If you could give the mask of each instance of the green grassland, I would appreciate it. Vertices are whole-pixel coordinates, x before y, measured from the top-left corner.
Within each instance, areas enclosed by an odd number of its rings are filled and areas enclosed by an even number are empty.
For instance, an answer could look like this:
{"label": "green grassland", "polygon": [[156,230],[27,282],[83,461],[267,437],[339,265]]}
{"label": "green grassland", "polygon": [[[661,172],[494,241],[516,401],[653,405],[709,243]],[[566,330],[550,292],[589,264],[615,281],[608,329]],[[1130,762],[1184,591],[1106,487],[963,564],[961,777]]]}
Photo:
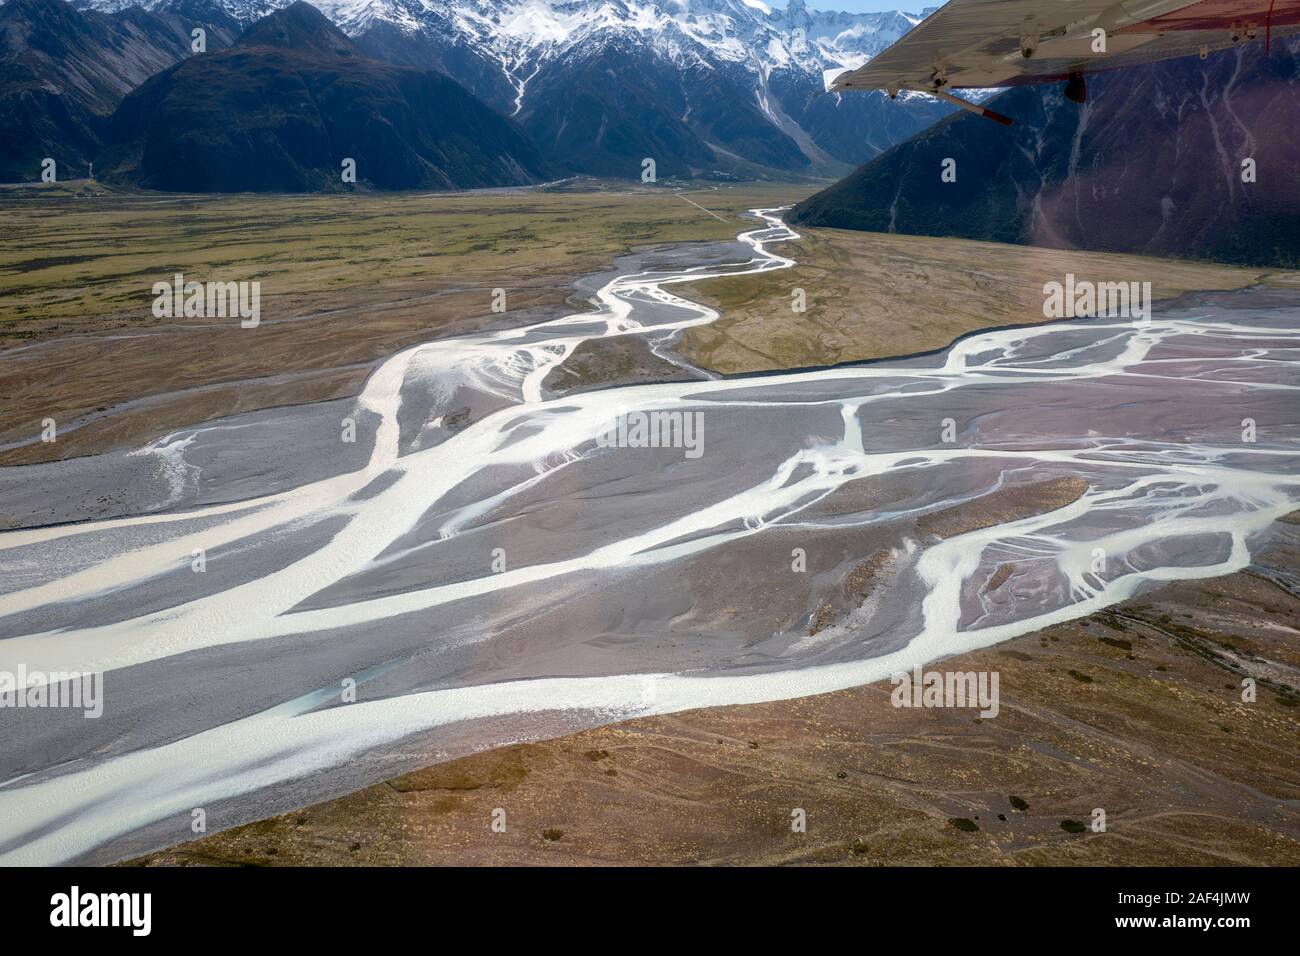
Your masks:
{"label": "green grassland", "polygon": [[[961,239],[798,227],[800,238],[781,247],[781,252],[797,261],[794,268],[754,275],[703,280],[690,286],[690,297],[716,307],[722,316],[715,324],[688,329],[678,349],[695,363],[728,374],[871,359],[945,347],[961,335],[989,327],[1043,322],[1044,283],[1064,280],[1067,273],[1095,281],[1150,281],[1154,300],[1170,299],[1193,290],[1235,289],[1255,285],[1295,288],[1300,274],[1279,270],[1076,250],[1043,248]],[[804,290],[807,311],[795,312],[791,306],[793,290]]]}
{"label": "green grassland", "polygon": [[682,200],[670,187],[591,183],[589,187],[455,193],[206,196],[127,192],[87,183],[0,189],[0,215],[6,223],[6,241],[0,251],[0,319],[6,337],[35,338],[56,327],[115,318],[147,320],[151,285],[179,271],[199,279],[261,280],[263,296],[297,295],[405,282],[467,282],[514,277],[517,284],[544,274],[578,274],[606,267],[613,255],[644,244],[733,238],[741,228],[734,216],[755,205],[789,203],[812,191],[810,186],[761,184],[680,189],[692,199],[723,217],[722,221]]}
{"label": "green grassland", "polygon": [[[794,202],[813,187],[773,185],[656,187],[585,180],[543,189],[443,193],[197,196],[117,190],[87,181],[0,189],[0,207],[8,238],[0,252],[0,440],[24,442],[0,455],[3,464],[29,463],[142,443],[175,428],[262,407],[329,400],[355,395],[373,362],[415,344],[496,324],[532,322],[567,309],[575,278],[608,269],[616,256],[640,246],[730,239],[749,225],[736,216],[751,208]],[[234,321],[152,316],[153,285],[178,273],[197,281],[260,280],[261,325],[250,331]],[[74,421],[94,417],[50,444],[31,440],[43,418]],[[492,312],[492,289],[508,289],[508,314]]]}

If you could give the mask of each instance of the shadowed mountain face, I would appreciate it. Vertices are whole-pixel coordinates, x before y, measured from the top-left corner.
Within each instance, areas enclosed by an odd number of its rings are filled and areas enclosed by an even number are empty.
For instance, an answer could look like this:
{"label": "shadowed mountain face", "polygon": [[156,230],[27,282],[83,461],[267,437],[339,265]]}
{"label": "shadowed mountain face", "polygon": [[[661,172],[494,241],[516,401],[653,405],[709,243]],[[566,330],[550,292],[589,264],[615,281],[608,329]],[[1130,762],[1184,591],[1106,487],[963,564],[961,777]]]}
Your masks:
{"label": "shadowed mountain face", "polygon": [[[698,120],[688,123],[691,102],[679,75],[660,70],[653,54],[632,44],[617,43],[588,54],[548,63],[534,79],[537,91],[520,117],[543,150],[578,172],[632,178],[640,175],[644,157],[655,159],[657,176],[710,174],[719,164]],[[747,158],[763,165],[794,169],[806,168],[808,161],[789,138],[762,122],[753,106],[737,95],[735,109],[708,119],[735,138],[748,141],[755,149]],[[726,83],[719,77],[706,75],[699,78],[702,83]]]}
{"label": "shadowed mountain face", "polygon": [[154,77],[125,99],[110,123],[109,175],[152,188],[188,191],[302,191],[344,188],[341,176],[344,159],[356,160],[356,183],[386,189],[421,188],[445,189],[527,184],[540,180],[549,170],[524,133],[448,77],[386,64],[366,57],[315,8],[298,2],[257,22],[227,51],[193,58]]}
{"label": "shadowed mountain face", "polygon": [[[744,0],[317,0],[321,10],[365,55],[397,66],[446,73],[490,107],[518,122],[548,162],[559,169],[627,179],[640,178],[645,158],[655,159],[658,175],[742,178],[836,177],[950,113],[951,107],[922,96],[892,103],[881,94],[845,96],[823,92],[826,71],[859,66],[910,30],[921,15],[900,12],[848,13],[808,9],[802,0],[791,0],[783,10]],[[76,6],[114,14],[134,7],[153,11],[179,2],[215,4],[245,27],[286,4],[286,0],[73,0]]]}
{"label": "shadowed mountain face", "polygon": [[951,107],[927,98],[892,104],[882,95],[847,97],[824,93],[823,70],[843,64],[858,64],[908,31],[916,19],[900,13],[847,14],[810,11],[798,0],[783,10],[764,12],[739,0],[710,0],[690,3],[580,0],[565,4],[545,0],[529,7],[526,17],[505,0],[475,0],[457,5],[439,0],[403,5],[400,0],[371,0],[333,13],[362,49],[379,58],[407,65],[434,64],[460,80],[485,101],[518,120],[549,159],[576,171],[620,178],[640,177],[643,158],[655,159],[658,176],[726,176],[838,175],[950,113]]}
{"label": "shadowed mountain face", "polygon": [[79,11],[61,0],[11,0],[0,7],[0,181],[26,181],[39,179],[44,157],[54,158],[59,179],[86,176],[88,165],[100,148],[106,120],[127,93],[155,73],[192,54],[191,29],[202,27],[208,51],[222,49],[239,33],[240,26],[222,8],[205,0],[174,0],[150,12],[133,7],[111,15],[90,11]]}
{"label": "shadowed mountain face", "polygon": [[[990,106],[1018,121],[1011,130],[966,113],[949,119],[891,150],[795,208],[793,221],[809,225],[966,238],[1296,267],[1300,255],[1300,39],[1274,40],[1267,56],[1262,40],[1215,54],[1203,61],[1195,57],[1089,77],[1087,105],[1068,103],[1057,86],[1023,87],[998,96]],[[948,158],[956,160],[956,182],[941,182],[942,163]]]}

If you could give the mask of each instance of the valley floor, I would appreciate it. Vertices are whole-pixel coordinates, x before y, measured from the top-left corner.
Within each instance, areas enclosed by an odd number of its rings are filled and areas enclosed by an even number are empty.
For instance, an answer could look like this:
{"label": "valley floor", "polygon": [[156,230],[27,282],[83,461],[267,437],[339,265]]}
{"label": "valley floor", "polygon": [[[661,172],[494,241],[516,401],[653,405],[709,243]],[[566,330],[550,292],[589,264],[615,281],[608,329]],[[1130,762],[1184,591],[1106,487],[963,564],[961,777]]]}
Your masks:
{"label": "valley floor", "polygon": [[[608,268],[615,257],[642,246],[735,239],[738,214],[755,206],[795,202],[814,186],[775,184],[686,188],[682,197],[670,189],[584,181],[545,189],[436,193],[331,195],[183,195],[125,192],[91,183],[0,189],[7,239],[0,254],[0,466],[59,459],[144,443],[176,428],[255,409],[355,396],[378,361],[412,344],[492,326],[516,326],[563,313],[576,279]],[[188,281],[260,281],[261,317],[257,329],[240,328],[238,320],[154,318],[152,284],[171,281],[177,272]],[[41,421],[49,416],[58,424],[58,442],[40,442]],[[493,311],[495,289],[504,290],[505,312]]]}
{"label": "valley floor", "polygon": [[[691,296],[722,311],[720,321],[687,331],[681,351],[698,364],[726,374],[825,365],[940,349],[974,330],[1043,321],[1044,284],[1065,281],[1067,274],[1095,282],[1151,282],[1153,300],[1167,300],[1191,291],[1235,289],[1260,284],[1300,289],[1300,273],[1096,252],[1050,249],[957,239],[796,227],[803,238],[788,249],[798,264],[791,270],[752,277],[706,280],[691,286]],[[806,312],[792,309],[794,290],[803,289]]]}
{"label": "valley floor", "polygon": [[[9,239],[0,253],[0,466],[54,460],[144,443],[180,427],[261,408],[353,397],[379,360],[419,341],[561,314],[579,277],[605,269],[617,255],[650,245],[734,239],[744,210],[795,202],[816,188],[805,184],[751,184],[684,190],[689,199],[724,217],[721,221],[666,190],[586,181],[550,189],[481,191],[472,193],[299,196],[199,196],[125,192],[91,183],[0,190]],[[965,333],[1000,325],[1041,321],[1042,285],[1065,275],[1151,280],[1155,297],[1265,283],[1300,286],[1296,273],[934,238],[804,229],[790,252],[799,264],[789,271],[693,283],[691,296],[722,311],[719,322],[687,331],[677,350],[698,366],[726,374],[832,364],[941,348]],[[187,280],[261,281],[261,319],[258,329],[242,329],[236,321],[153,318],[151,286],[180,272]],[[546,382],[557,391],[672,377],[677,371],[631,339],[586,345]],[[40,442],[40,422],[48,416],[58,422],[58,442]],[[506,313],[492,312],[494,289],[506,290]],[[806,312],[792,309],[794,290],[803,290]]]}
{"label": "valley floor", "polygon": [[[1108,611],[931,666],[935,669],[1000,672],[1001,713],[983,720],[972,710],[894,708],[888,682],[798,700],[709,709],[634,720],[553,740],[506,747],[430,767],[332,801],[221,833],[132,861],[135,865],[772,864],[873,865],[1299,865],[1300,861],[1300,771],[1294,759],[1300,684],[1300,596],[1251,571],[1223,578],[1172,585]],[[1294,573],[1300,569],[1300,535],[1293,524],[1261,561]],[[1243,675],[1265,676],[1254,704],[1240,701]],[[1085,831],[1097,807],[1106,811],[1106,832]],[[807,832],[791,832],[793,809],[806,811]],[[505,810],[506,832],[490,828],[496,809]]]}
{"label": "valley floor", "polygon": [[[844,863],[851,864],[1300,864],[1300,775],[1294,759],[1300,691],[1300,555],[1298,526],[1284,519],[1251,569],[1218,579],[1171,584],[1099,613],[931,666],[1001,673],[1001,716],[983,721],[971,710],[893,708],[887,682],[806,698],[645,718],[443,762],[327,802],[132,860],[139,865]],[[0,465],[22,464],[141,444],[177,427],[252,409],[354,396],[379,360],[414,342],[560,314],[581,276],[609,268],[614,257],[638,246],[735,239],[743,210],[799,200],[809,186],[755,185],[689,193],[723,222],[663,190],[610,188],[422,196],[164,198],[110,193],[98,198],[61,198],[57,217],[30,197],[0,196],[14,237],[1,254]],[[700,282],[676,291],[721,310],[718,322],[688,330],[676,350],[701,368],[724,374],[839,363],[938,348],[977,328],[1041,321],[1042,284],[1065,276],[1153,281],[1155,298],[1264,284],[1296,288],[1296,274],[924,238],[805,229],[782,252],[799,262],[790,270]],[[262,326],[153,319],[148,288],[176,270],[194,278],[261,279],[264,289]],[[610,339],[582,347],[544,383],[556,392],[670,377],[682,372],[636,340]],[[984,500],[932,516],[928,531],[943,538],[989,521],[980,507],[1032,515],[1078,496],[1076,477],[1029,487],[999,506]],[[813,629],[840,615],[876,583],[865,568]],[[47,415],[72,423],[53,444],[39,442],[35,423]],[[1106,810],[1107,832],[1078,831],[1098,807]],[[492,289],[507,288],[509,314],[491,312]],[[1241,702],[1242,678],[1259,681],[1258,700]],[[791,832],[794,809],[807,812],[807,833]],[[495,810],[505,810],[505,832],[492,831]],[[790,308],[802,288],[807,311]]]}

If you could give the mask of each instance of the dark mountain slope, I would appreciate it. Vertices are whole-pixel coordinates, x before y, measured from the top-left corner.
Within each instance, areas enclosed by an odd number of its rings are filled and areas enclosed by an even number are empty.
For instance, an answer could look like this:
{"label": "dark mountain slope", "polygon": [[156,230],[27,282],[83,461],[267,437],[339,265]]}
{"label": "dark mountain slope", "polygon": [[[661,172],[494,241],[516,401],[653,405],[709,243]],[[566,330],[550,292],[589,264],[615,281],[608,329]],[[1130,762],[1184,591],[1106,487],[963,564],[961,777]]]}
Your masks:
{"label": "dark mountain slope", "polygon": [[[858,65],[912,29],[919,16],[900,12],[848,13],[809,9],[803,0],[770,9],[751,0],[405,0],[320,0],[322,9],[365,55],[404,67],[445,73],[495,110],[518,121],[550,160],[570,169],[614,177],[639,178],[644,158],[653,158],[663,176],[694,174],[752,177],[838,176],[930,125],[952,108],[922,97],[890,102],[883,95],[841,96],[824,92],[826,72]],[[220,4],[245,25],[285,4],[287,0],[206,0]],[[108,12],[132,1],[150,8],[164,0],[73,0]]]}
{"label": "dark mountain slope", "polygon": [[786,114],[810,134],[812,144],[840,162],[856,164],[868,161],[893,145],[904,141],[953,112],[951,107],[931,97],[918,96],[892,102],[884,92],[876,91],[848,94],[823,92],[817,89],[812,78],[798,71],[778,71],[771,76],[770,89]]}
{"label": "dark mountain slope", "polygon": [[44,156],[56,159],[60,179],[86,175],[88,162],[100,148],[105,121],[125,95],[150,76],[191,55],[191,28],[204,27],[209,51],[226,47],[239,32],[238,24],[217,5],[201,0],[176,0],[152,13],[133,7],[113,15],[77,10],[62,0],[11,0],[0,7],[0,181],[38,180]]}
{"label": "dark mountain slope", "polygon": [[[735,169],[807,171],[809,160],[790,137],[774,127],[760,111],[745,72],[734,64],[678,63],[643,41],[612,30],[594,35],[556,56],[544,58],[527,75],[526,94],[515,118],[552,162],[581,173],[622,178],[639,178],[644,158],[654,158],[658,177],[693,175]],[[454,32],[438,33],[430,28],[410,37],[388,24],[376,23],[357,37],[358,46],[388,61],[406,64],[435,63],[466,83],[475,93],[505,113],[515,113],[520,91],[509,84],[500,66],[460,41]]]}
{"label": "dark mountain slope", "polygon": [[454,26],[431,11],[427,15],[430,22],[419,32],[406,32],[391,23],[379,20],[369,25],[365,31],[352,37],[353,41],[367,56],[411,68],[436,70],[454,78],[489,106],[508,116],[514,112],[517,92],[511,85],[500,65],[472,47],[456,42]]}
{"label": "dark mountain slope", "polygon": [[641,176],[643,158],[654,158],[657,177],[706,172],[715,166],[714,152],[681,117],[688,113],[687,97],[677,73],[664,70],[653,53],[634,46],[611,42],[608,46],[588,48],[547,64],[529,82],[527,105],[519,118],[545,153],[581,172],[630,178]]}
{"label": "dark mountain slope", "polygon": [[[819,33],[818,20],[797,0],[773,22],[730,0],[690,5],[691,15],[722,11],[731,15],[731,34],[708,43],[682,32],[681,25],[667,20],[652,31],[581,18],[594,4],[580,0],[565,8],[578,22],[573,35],[561,41],[510,46],[510,53],[493,52],[492,38],[476,36],[434,2],[404,9],[419,27],[399,26],[383,19],[353,22],[356,44],[368,54],[403,66],[431,65],[454,76],[488,104],[517,119],[549,158],[571,169],[603,176],[637,178],[644,158],[655,158],[659,176],[708,175],[715,171],[763,178],[785,174],[835,176],[928,126],[952,108],[927,98],[891,103],[882,95],[846,97],[824,93],[821,56],[792,31]],[[869,49],[882,48],[911,23],[899,15],[880,25],[882,33]],[[752,55],[735,58],[734,44],[749,44]],[[837,28],[852,32],[854,18],[846,13]],[[488,14],[508,19],[488,3]],[[798,56],[785,52],[792,43]]]}
{"label": "dark mountain slope", "polygon": [[[803,202],[792,212],[795,223],[932,235],[1295,267],[1300,259],[1300,39],[1274,40],[1268,56],[1261,41],[1214,54],[1204,61],[1193,57],[1096,76],[1089,79],[1089,102],[1082,108],[1065,100],[1057,86],[1012,89],[992,101],[993,108],[1018,120],[1011,130],[969,114],[956,115],[888,151],[837,184]],[[949,156],[957,161],[957,182],[940,181],[941,162]],[[1254,159],[1256,182],[1242,182],[1242,162]]]}
{"label": "dark mountain slope", "polygon": [[112,176],[152,188],[188,191],[299,191],[342,189],[341,163],[344,158],[356,159],[358,182],[385,189],[422,188],[445,189],[532,183],[550,171],[522,130],[444,75],[399,67],[368,58],[315,8],[300,1],[257,22],[228,50],[191,59],[154,77],[125,99],[110,123]]}

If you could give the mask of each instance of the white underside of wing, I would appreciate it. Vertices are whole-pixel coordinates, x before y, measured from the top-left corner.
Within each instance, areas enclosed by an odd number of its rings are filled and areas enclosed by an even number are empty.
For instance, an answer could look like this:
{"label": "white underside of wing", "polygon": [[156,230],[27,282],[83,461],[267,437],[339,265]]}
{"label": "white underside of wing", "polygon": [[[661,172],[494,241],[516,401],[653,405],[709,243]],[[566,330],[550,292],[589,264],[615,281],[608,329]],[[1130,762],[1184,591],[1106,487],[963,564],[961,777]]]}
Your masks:
{"label": "white underside of wing", "polygon": [[[857,70],[846,71],[828,81],[828,90],[841,91],[872,89],[929,91],[939,85],[951,88],[987,88],[1054,79],[1072,73],[1114,68],[1230,46],[1236,41],[1228,30],[1131,31],[1135,25],[1195,5],[1194,0],[1111,0],[952,0],[890,47]],[[1100,50],[1093,30],[1104,29],[1104,48]],[[1294,26],[1272,32],[1295,32]]]}

